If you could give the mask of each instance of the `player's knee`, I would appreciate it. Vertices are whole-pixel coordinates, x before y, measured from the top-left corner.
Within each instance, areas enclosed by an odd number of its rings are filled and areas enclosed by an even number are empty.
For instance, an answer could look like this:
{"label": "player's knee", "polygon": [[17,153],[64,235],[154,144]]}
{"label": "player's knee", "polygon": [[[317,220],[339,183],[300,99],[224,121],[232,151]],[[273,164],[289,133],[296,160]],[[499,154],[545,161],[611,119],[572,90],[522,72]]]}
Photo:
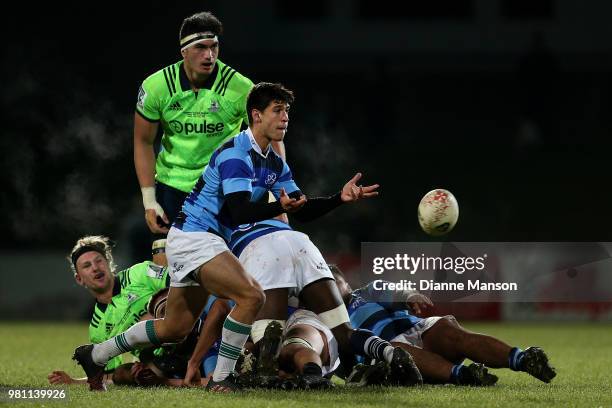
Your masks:
{"label": "player's knee", "polygon": [[443,320],[445,324],[449,325],[450,326],[458,328],[461,327],[457,319],[452,315],[446,315],[440,320]]}
{"label": "player's knee", "polygon": [[236,303],[240,305],[248,308],[254,310],[259,310],[265,304],[266,297],[264,292],[259,285],[255,285],[250,288],[246,290],[241,294],[239,299],[236,299]]}

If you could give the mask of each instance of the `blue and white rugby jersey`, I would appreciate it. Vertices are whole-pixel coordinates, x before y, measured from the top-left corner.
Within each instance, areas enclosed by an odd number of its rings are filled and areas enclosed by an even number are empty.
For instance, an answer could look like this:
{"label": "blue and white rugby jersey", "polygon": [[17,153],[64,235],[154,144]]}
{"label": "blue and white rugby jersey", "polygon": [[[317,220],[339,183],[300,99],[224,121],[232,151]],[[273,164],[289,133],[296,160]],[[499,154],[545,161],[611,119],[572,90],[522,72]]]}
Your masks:
{"label": "blue and white rugby jersey", "polygon": [[348,306],[348,310],[351,323],[354,328],[358,328],[371,330],[376,335],[388,341],[405,332],[423,319],[410,314],[405,308],[405,305],[393,304],[393,291],[374,289],[374,284],[370,283],[365,287],[354,291]]}
{"label": "blue and white rugby jersey", "polygon": [[288,195],[300,190],[294,181],[289,167],[270,146],[264,154],[255,141],[249,128],[223,145],[214,152],[203,174],[198,180],[194,188],[185,201],[181,211],[174,222],[173,226],[186,232],[197,232],[206,231],[215,233],[223,237],[226,241],[230,240],[231,233],[237,226],[232,224],[225,203],[225,197],[229,194],[239,192],[251,192],[251,202],[259,201],[269,190],[278,198],[283,187]]}

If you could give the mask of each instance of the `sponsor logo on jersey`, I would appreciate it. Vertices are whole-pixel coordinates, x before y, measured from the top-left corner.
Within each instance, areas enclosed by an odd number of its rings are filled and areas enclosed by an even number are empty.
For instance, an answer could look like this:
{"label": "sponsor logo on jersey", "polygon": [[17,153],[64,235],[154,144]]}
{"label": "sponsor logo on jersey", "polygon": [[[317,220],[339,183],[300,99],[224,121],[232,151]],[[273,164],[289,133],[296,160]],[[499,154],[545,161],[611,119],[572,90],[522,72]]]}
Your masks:
{"label": "sponsor logo on jersey", "polygon": [[209,112],[213,112],[212,113],[220,111],[219,110],[219,104],[216,100],[212,100],[209,108]]}
{"label": "sponsor logo on jersey", "polygon": [[127,295],[127,299],[128,303],[131,303],[137,299],[139,297],[136,294],[130,293]]}
{"label": "sponsor logo on jersey", "polygon": [[179,102],[177,101],[176,101],[170,105],[169,108],[170,110],[179,111],[183,109]]}
{"label": "sponsor logo on jersey", "polygon": [[276,173],[271,173],[266,177],[265,184],[267,185],[271,185],[275,183],[277,179],[277,177]]}
{"label": "sponsor logo on jersey", "polygon": [[183,133],[187,135],[192,134],[203,134],[210,135],[217,134],[223,132],[225,126],[223,122],[215,123],[210,123],[205,120],[204,122],[200,123],[182,123],[176,120],[174,120],[169,122],[169,125],[173,132],[178,133]]}
{"label": "sponsor logo on jersey", "polygon": [[147,271],[147,275],[152,278],[161,279],[163,276],[164,272],[164,268],[160,266],[156,265],[149,265],[149,267]]}
{"label": "sponsor logo on jersey", "polygon": [[138,94],[137,103],[137,107],[142,108],[140,109],[144,108],[144,102],[146,98],[147,95],[146,92],[142,86],[140,86]]}

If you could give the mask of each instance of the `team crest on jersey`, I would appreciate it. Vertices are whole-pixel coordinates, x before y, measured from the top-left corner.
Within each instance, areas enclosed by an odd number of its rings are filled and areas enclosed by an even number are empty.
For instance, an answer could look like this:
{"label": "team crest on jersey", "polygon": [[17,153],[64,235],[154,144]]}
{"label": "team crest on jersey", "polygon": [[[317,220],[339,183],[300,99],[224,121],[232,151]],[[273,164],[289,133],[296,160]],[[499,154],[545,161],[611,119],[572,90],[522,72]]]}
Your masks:
{"label": "team crest on jersey", "polygon": [[219,104],[216,100],[212,100],[209,108],[209,112],[214,113],[219,111]]}
{"label": "team crest on jersey", "polygon": [[164,268],[160,266],[156,265],[149,265],[149,267],[147,271],[147,275],[152,278],[161,279],[163,276],[164,272]]}
{"label": "team crest on jersey", "polygon": [[277,178],[277,177],[276,173],[271,173],[266,177],[265,184],[267,185],[271,185],[275,183]]}
{"label": "team crest on jersey", "polygon": [[137,106],[142,109],[144,107],[144,103],[147,95],[146,92],[142,86],[140,86],[138,94],[137,102]]}

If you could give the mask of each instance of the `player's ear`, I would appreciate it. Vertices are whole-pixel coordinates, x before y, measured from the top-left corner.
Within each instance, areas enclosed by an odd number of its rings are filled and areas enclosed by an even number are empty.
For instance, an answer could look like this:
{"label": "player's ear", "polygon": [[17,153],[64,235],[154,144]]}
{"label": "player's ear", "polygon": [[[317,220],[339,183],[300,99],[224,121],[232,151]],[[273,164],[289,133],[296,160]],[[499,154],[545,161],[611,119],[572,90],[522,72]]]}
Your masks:
{"label": "player's ear", "polygon": [[75,273],[74,276],[74,278],[77,284],[81,286],[84,286],[81,278],[79,274],[77,273]]}

